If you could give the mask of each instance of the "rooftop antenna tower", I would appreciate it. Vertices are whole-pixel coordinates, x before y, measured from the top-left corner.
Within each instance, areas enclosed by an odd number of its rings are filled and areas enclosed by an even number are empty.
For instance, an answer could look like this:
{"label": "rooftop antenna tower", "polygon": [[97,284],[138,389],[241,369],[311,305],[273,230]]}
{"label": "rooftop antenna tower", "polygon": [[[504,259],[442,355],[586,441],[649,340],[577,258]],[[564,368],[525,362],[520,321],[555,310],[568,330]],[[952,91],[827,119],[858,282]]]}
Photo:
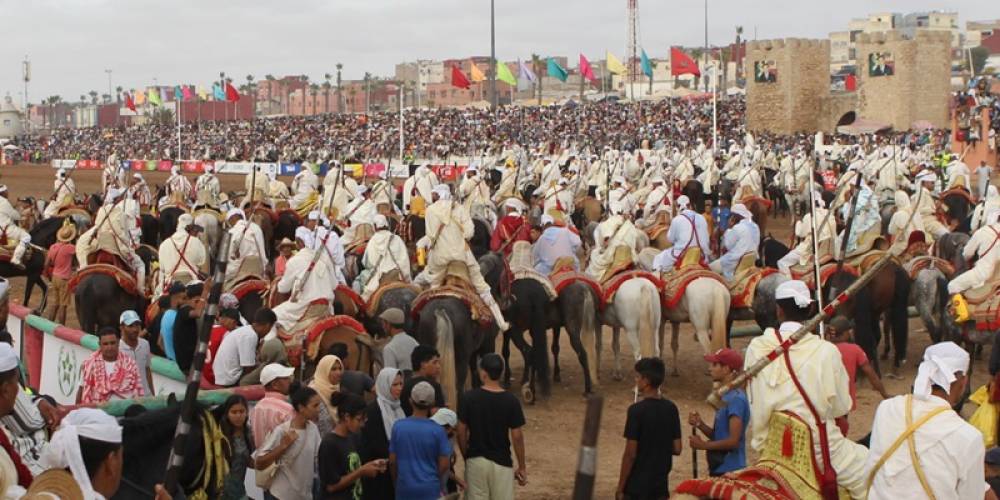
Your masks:
{"label": "rooftop antenna tower", "polygon": [[636,0],[627,0],[627,24],[626,39],[627,47],[626,54],[629,59],[628,66],[628,79],[630,91],[630,98],[635,99],[634,87],[634,83],[638,78],[637,63],[638,59],[639,43],[638,5]]}

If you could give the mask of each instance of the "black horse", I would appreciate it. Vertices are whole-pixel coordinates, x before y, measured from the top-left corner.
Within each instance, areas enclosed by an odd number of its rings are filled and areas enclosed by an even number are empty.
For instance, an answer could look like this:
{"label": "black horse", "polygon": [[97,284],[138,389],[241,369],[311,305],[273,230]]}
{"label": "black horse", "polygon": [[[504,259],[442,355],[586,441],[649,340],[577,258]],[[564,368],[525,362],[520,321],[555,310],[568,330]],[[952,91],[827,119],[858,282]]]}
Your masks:
{"label": "black horse", "polygon": [[179,218],[181,214],[187,213],[185,209],[179,207],[172,206],[159,210],[159,241],[164,241],[170,237],[176,230],[178,217]]}
{"label": "black horse", "polygon": [[[148,302],[142,294],[132,294],[123,289],[114,277],[106,274],[95,273],[84,277],[78,283],[74,293],[76,312],[81,330],[87,333],[93,333],[106,326],[117,326],[121,313],[127,310],[134,310],[143,316]],[[153,256],[147,247],[140,247],[137,253],[144,263],[148,277],[150,263]]]}
{"label": "black horse", "polygon": [[688,197],[691,203],[691,208],[698,213],[704,213],[705,209],[705,203],[706,199],[702,183],[699,181],[691,179],[685,184],[682,190],[684,195]]}

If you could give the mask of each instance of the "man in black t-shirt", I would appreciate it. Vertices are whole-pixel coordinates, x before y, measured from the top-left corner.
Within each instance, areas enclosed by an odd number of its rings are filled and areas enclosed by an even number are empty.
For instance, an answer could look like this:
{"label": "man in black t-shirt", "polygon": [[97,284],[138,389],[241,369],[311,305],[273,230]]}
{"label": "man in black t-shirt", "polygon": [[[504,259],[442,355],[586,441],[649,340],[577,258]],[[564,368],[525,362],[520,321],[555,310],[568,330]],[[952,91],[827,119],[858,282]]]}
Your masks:
{"label": "man in black t-shirt", "polygon": [[[465,461],[466,493],[469,498],[513,499],[513,483],[515,478],[522,487],[527,481],[524,442],[521,428],[526,422],[518,399],[503,389],[498,383],[505,367],[502,358],[496,354],[487,354],[479,361],[479,374],[484,386],[464,393],[459,404],[457,438]],[[519,466],[514,470],[510,450],[512,441]]]}
{"label": "man in black t-shirt", "polygon": [[412,376],[404,382],[404,386],[400,398],[402,408],[407,416],[412,415],[413,411],[410,401],[410,395],[414,386],[421,381],[427,381],[435,390],[435,403],[432,410],[445,407],[446,403],[443,390],[438,381],[441,369],[440,362],[440,355],[434,347],[426,345],[417,345],[412,352],[410,358],[414,370]]}
{"label": "man in black t-shirt", "polygon": [[177,365],[186,375],[190,369],[198,341],[198,321],[201,317],[204,310],[205,301],[202,297],[205,285],[199,281],[193,281],[187,285],[183,302],[179,305],[173,329],[173,341]]}
{"label": "man in black t-shirt", "polygon": [[682,448],[681,429],[678,409],[673,402],[661,397],[659,390],[665,376],[665,366],[660,358],[642,358],[634,365],[636,385],[642,399],[629,407],[624,433],[627,443],[622,459],[616,499],[642,500],[657,500],[669,497],[669,474],[672,468],[672,455],[680,455]]}

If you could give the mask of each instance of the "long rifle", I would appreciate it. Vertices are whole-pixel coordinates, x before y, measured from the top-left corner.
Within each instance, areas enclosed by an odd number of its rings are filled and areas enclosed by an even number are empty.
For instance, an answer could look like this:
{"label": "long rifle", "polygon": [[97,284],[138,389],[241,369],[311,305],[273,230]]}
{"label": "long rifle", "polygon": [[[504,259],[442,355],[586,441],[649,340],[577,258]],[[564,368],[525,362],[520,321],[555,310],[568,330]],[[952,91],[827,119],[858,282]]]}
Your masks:
{"label": "long rifle", "polygon": [[174,493],[177,488],[180,469],[184,464],[187,441],[195,417],[195,404],[198,394],[211,330],[218,313],[218,306],[228,261],[226,257],[230,241],[230,235],[224,235],[221,240],[212,287],[199,331],[199,338],[188,379],[184,397],[166,470],[164,485],[167,492]]}

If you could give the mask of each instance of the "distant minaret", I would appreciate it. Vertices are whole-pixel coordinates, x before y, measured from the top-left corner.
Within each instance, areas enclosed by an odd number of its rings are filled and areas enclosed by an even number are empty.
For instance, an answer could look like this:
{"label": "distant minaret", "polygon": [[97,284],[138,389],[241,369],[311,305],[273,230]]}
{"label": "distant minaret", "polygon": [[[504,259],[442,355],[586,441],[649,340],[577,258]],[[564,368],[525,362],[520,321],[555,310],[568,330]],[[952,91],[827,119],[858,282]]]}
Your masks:
{"label": "distant minaret", "polygon": [[639,55],[639,42],[638,9],[637,0],[627,0],[627,25],[626,38],[627,48],[626,55],[629,59],[628,66],[628,78],[630,97],[635,98],[633,83],[638,79],[637,63]]}

